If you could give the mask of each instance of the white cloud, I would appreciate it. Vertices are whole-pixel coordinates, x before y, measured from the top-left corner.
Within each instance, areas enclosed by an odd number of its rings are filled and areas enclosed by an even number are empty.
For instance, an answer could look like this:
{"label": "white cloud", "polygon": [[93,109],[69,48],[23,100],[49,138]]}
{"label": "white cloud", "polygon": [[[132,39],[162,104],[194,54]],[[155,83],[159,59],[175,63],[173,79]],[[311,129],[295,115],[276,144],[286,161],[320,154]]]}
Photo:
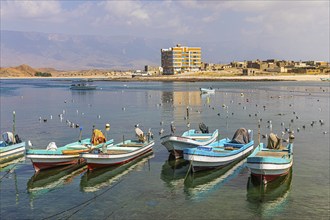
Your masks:
{"label": "white cloud", "polygon": [[1,3],[1,11],[2,17],[6,19],[9,18],[9,19],[13,18],[34,19],[47,18],[52,17],[61,13],[61,7],[59,2],[57,1],[21,1],[15,0],[13,1],[6,1]]}
{"label": "white cloud", "polygon": [[143,3],[139,1],[105,1],[107,2],[102,2],[98,5],[103,6],[104,6],[106,11],[107,11],[109,18],[110,16],[113,20],[111,21],[123,22],[127,24],[130,23],[147,22],[151,19],[148,13],[143,7]]}

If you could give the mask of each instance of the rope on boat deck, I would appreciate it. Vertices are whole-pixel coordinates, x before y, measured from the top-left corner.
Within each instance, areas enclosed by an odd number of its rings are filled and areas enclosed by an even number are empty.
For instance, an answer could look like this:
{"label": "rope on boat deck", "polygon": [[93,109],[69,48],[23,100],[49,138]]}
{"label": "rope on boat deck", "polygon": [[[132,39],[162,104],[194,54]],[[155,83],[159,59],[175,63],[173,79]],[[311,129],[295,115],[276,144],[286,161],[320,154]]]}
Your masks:
{"label": "rope on boat deck", "polygon": [[122,179],[116,183],[101,193],[97,195],[96,195],[90,199],[87,200],[81,203],[63,211],[52,215],[44,218],[42,219],[49,219],[58,216],[62,214],[70,211],[76,208],[82,206],[78,210],[74,212],[70,215],[62,219],[68,219],[72,217],[72,216],[80,211],[85,207],[91,203],[92,201],[93,200],[101,196],[107,192],[121,182],[124,179]]}

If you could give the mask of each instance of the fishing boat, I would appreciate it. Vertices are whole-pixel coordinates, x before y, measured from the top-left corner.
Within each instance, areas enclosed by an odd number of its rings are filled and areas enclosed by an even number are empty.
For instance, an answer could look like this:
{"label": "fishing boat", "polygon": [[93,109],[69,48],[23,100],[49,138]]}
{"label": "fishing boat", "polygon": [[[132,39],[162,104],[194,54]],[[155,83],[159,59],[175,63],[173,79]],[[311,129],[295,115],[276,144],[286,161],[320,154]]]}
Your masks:
{"label": "fishing boat", "polygon": [[94,90],[98,87],[97,86],[92,84],[94,82],[91,80],[78,80],[76,81],[72,81],[72,83],[70,87],[71,90]]}
{"label": "fishing boat", "polygon": [[26,142],[23,142],[18,135],[19,134],[15,134],[15,116],[16,114],[14,110],[13,115],[13,132],[4,132],[2,135],[3,140],[1,141],[0,142],[0,160],[1,164],[15,159],[23,156],[25,152],[26,146]]}
{"label": "fishing boat", "polygon": [[232,139],[227,138],[217,141],[205,146],[199,146],[195,148],[187,148],[183,150],[184,159],[190,161],[193,173],[194,172],[201,170],[218,168],[223,167],[229,164],[240,160],[245,157],[252,152],[254,143],[253,138],[253,131],[243,128],[239,128],[235,133]]}
{"label": "fishing boat", "polygon": [[112,146],[106,148],[101,150],[95,150],[90,153],[85,153],[81,154],[81,158],[85,159],[87,163],[88,169],[91,171],[97,169],[126,163],[130,161],[140,157],[152,151],[152,147],[154,144],[154,140],[153,142],[148,134],[148,139],[138,127],[135,130],[138,139],[134,140],[125,140]]}
{"label": "fishing boat", "polygon": [[215,93],[215,88],[214,90],[211,86],[210,88],[200,88],[201,93],[204,94],[208,94]]}
{"label": "fishing boat", "polygon": [[266,184],[271,181],[272,181],[281,176],[288,174],[293,164],[293,148],[292,137],[286,147],[282,146],[281,139],[276,134],[270,133],[267,146],[262,143],[260,143],[251,155],[247,159],[247,166],[251,172],[251,175],[257,177],[262,183]]}
{"label": "fishing boat", "polygon": [[94,128],[92,138],[88,138],[59,147],[56,146],[55,142],[51,142],[46,149],[30,149],[26,150],[26,158],[30,159],[36,172],[38,172],[41,170],[63,166],[68,165],[85,163],[85,160],[78,155],[83,152],[88,152],[94,149],[111,146],[113,143],[113,139],[106,141],[106,139],[101,131]]}
{"label": "fishing boat", "polygon": [[216,129],[213,133],[209,133],[208,126],[207,128],[203,122],[199,126],[201,131],[200,131],[193,129],[186,131],[180,136],[176,136],[173,134],[161,137],[161,144],[165,146],[168,151],[172,155],[177,159],[183,157],[183,150],[187,148],[192,148],[203,145],[207,145],[213,142],[217,139],[218,135],[218,130]]}

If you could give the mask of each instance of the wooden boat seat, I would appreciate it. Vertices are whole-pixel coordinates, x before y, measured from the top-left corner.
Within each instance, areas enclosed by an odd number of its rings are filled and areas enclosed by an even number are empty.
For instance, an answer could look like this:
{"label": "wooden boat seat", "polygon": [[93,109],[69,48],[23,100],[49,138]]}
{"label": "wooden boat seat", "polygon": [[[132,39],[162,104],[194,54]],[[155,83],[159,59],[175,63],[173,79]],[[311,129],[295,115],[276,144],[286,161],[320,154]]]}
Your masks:
{"label": "wooden boat seat", "polygon": [[256,156],[265,157],[265,156],[268,157],[280,157],[280,158],[286,155],[288,155],[288,152],[282,151],[278,152],[270,151],[261,151],[257,153]]}

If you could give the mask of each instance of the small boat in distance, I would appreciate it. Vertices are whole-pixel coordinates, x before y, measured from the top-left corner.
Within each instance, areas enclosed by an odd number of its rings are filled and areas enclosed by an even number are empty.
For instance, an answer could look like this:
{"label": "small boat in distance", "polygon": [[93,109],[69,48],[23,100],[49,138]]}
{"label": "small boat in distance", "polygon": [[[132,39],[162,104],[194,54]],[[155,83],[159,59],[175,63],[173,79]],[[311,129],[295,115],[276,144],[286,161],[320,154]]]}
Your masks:
{"label": "small boat in distance", "polygon": [[293,147],[292,138],[291,134],[289,143],[285,147],[281,145],[281,138],[272,133],[269,136],[267,147],[262,142],[254,151],[247,159],[247,168],[251,171],[251,175],[256,177],[261,183],[265,184],[278,178],[282,176],[287,175],[292,167],[293,163]]}
{"label": "small boat in distance", "polygon": [[200,88],[201,93],[204,94],[215,93],[215,88],[214,90],[211,86],[210,88]]}
{"label": "small boat in distance", "polygon": [[98,87],[97,86],[92,84],[94,82],[91,80],[82,80],[84,79],[80,80],[72,81],[72,83],[70,87],[71,90],[94,90]]}
{"label": "small boat in distance", "polygon": [[209,132],[208,128],[204,123],[200,123],[199,127],[201,131],[199,131],[192,129],[185,132],[180,136],[176,136],[173,134],[161,137],[162,142],[160,143],[163,145],[167,148],[168,152],[177,159],[183,157],[183,150],[186,148],[194,148],[198,146],[205,145],[207,145],[213,142],[217,139],[218,135],[218,131],[217,128],[214,132],[210,133]]}
{"label": "small boat in distance", "polygon": [[85,159],[87,163],[88,169],[90,171],[101,168],[110,167],[116,165],[124,164],[133,160],[141,157],[152,151],[152,146],[155,144],[148,133],[148,137],[144,136],[143,132],[138,128],[134,128],[138,138],[137,140],[125,140],[119,143],[112,146],[108,146],[107,148],[97,149],[89,153],[84,153],[80,154],[81,158]]}
{"label": "small boat in distance", "polygon": [[253,131],[243,128],[239,128],[235,133],[232,139],[226,138],[212,143],[206,146],[199,146],[195,148],[188,148],[183,150],[184,159],[190,161],[193,173],[200,170],[220,168],[230,164],[238,161],[247,156],[253,149],[254,142],[253,139]]}

